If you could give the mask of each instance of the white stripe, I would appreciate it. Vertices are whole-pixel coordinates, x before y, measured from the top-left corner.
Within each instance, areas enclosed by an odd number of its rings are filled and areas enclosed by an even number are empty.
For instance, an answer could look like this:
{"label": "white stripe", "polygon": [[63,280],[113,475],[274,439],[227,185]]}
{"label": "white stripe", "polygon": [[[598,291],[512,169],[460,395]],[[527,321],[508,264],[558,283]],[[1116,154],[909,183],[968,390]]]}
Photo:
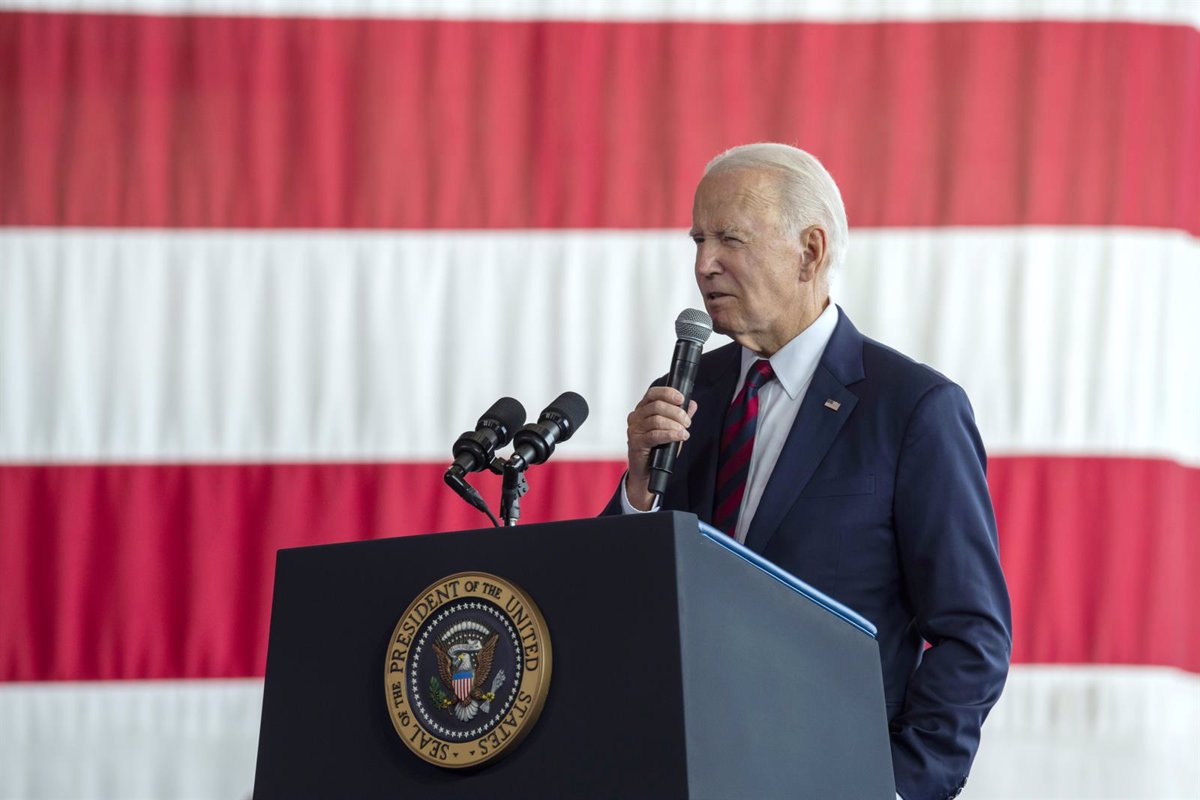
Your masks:
{"label": "white stripe", "polygon": [[1196,759],[1196,743],[1200,741],[1200,676],[1164,668],[1136,667],[1022,665],[1013,668],[1005,692],[984,725],[980,749],[963,799],[982,800],[1116,798],[1127,800],[1185,800],[1200,797],[1200,759]]}
{"label": "white stripe", "polygon": [[[38,798],[223,799],[249,797],[255,763],[262,696],[261,680],[86,683],[0,684],[0,798]],[[1026,798],[1109,798],[1166,800],[1195,797],[1200,789],[1200,763],[1193,750],[1200,737],[1200,676],[1163,668],[1018,666],[1013,669],[1005,694],[984,726],[982,746],[964,797],[971,800]],[[396,758],[412,757],[396,741]]]}
{"label": "white stripe", "polygon": [[[677,310],[701,304],[691,277],[692,245],[683,232],[235,232],[8,229],[0,230],[0,462],[446,460],[450,444],[500,395],[522,399],[531,417],[560,392],[574,389],[589,399],[592,415],[576,437],[560,447],[556,458],[623,458],[625,417],[650,380],[668,368]],[[1048,228],[857,231],[834,294],[861,330],[936,367],[966,387],[992,453],[1062,453],[1161,456],[1200,464],[1200,372],[1190,367],[1200,349],[1200,241],[1176,231]]]}
{"label": "white stripe", "polygon": [[867,232],[857,234],[838,295],[862,331],[940,370],[968,390],[988,450],[997,454],[1086,454],[1166,457],[1196,466],[1200,459],[1200,373],[1192,367],[1200,350],[1200,317],[1193,306],[1200,289],[1200,241],[1181,233],[1152,230],[1042,228]]}
{"label": "white stripe", "polygon": [[0,9],[151,14],[208,14],[231,15],[491,19],[499,20],[692,21],[769,22],[786,21],[852,22],[1028,19],[1032,20],[1129,21],[1200,26],[1200,7],[1192,0],[742,0],[733,3],[728,0],[40,0],[0,0]]}
{"label": "white stripe", "polygon": [[0,683],[0,798],[17,800],[113,798],[123,800],[237,800],[250,797],[256,760],[263,685],[261,680],[197,680],[72,683]]}

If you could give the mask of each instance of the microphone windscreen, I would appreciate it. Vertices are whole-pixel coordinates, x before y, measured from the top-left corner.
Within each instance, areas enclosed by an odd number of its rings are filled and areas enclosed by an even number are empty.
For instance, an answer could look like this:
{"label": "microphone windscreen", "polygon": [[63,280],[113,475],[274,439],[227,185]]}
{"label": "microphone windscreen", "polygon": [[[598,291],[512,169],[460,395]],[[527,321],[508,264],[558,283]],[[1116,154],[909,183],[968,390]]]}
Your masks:
{"label": "microphone windscreen", "polygon": [[514,433],[526,421],[526,412],[522,404],[517,400],[511,397],[502,397],[489,408],[480,419],[478,423],[479,428],[485,426],[494,429],[502,439],[497,446],[501,448],[510,442]]}
{"label": "microphone windscreen", "polygon": [[678,339],[690,341],[703,345],[712,333],[712,320],[706,312],[698,309],[685,309],[678,316],[675,322],[675,330]]}
{"label": "microphone windscreen", "polygon": [[546,408],[546,414],[556,414],[568,422],[563,434],[558,441],[565,441],[571,437],[576,429],[588,418],[589,408],[585,399],[577,393],[569,391],[563,393]]}

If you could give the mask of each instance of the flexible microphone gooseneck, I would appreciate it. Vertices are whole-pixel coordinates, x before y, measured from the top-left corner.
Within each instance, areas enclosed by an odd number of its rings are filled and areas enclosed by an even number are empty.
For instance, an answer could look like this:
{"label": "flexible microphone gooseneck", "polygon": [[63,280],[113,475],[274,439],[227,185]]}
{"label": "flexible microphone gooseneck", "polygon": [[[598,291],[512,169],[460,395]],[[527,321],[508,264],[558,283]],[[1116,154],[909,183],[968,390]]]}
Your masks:
{"label": "flexible microphone gooseneck", "polygon": [[[704,344],[712,333],[712,321],[708,314],[698,309],[686,309],[678,315],[675,324],[677,339],[666,385],[677,390],[683,395],[682,407],[687,411]],[[666,443],[654,447],[651,452],[648,488],[651,493],[660,496],[664,493],[679,450],[679,443]]]}

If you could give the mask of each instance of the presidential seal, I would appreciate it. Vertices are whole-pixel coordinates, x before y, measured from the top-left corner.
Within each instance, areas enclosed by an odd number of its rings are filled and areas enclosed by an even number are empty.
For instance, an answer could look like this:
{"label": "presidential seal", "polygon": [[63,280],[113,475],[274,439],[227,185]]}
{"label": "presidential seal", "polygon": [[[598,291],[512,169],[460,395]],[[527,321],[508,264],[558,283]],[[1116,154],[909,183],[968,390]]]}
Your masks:
{"label": "presidential seal", "polygon": [[494,575],[483,573],[458,573],[428,586],[409,606],[394,628],[385,665],[385,690],[389,714],[399,737],[417,756],[436,765],[451,768],[477,767],[511,751],[536,723],[548,691],[551,672],[551,646],[545,622],[534,602],[514,585]]}

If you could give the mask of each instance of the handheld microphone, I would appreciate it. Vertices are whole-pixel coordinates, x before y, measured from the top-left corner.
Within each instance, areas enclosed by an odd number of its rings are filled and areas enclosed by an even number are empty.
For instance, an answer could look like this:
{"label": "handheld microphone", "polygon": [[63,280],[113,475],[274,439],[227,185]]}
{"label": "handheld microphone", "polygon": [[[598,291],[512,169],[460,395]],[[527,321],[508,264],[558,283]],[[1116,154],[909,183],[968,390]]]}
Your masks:
{"label": "handheld microphone", "polygon": [[453,446],[454,463],[445,471],[448,484],[452,478],[460,478],[467,473],[486,469],[494,458],[496,450],[505,446],[512,440],[514,433],[525,419],[526,413],[521,403],[510,397],[503,397],[494,403],[478,420],[475,431],[462,433]]}
{"label": "handheld microphone", "polygon": [[541,414],[537,422],[524,425],[514,435],[514,452],[508,462],[508,467],[519,473],[530,466],[545,462],[553,454],[556,443],[568,440],[579,426],[588,418],[589,410],[586,400],[576,392],[565,392],[553,401]]}
{"label": "handheld microphone", "polygon": [[[708,314],[698,309],[686,309],[678,315],[675,325],[677,340],[666,385],[679,391],[683,396],[682,408],[687,411],[704,344],[712,333],[712,321]],[[679,447],[678,443],[666,443],[654,447],[651,452],[648,488],[653,494],[661,496],[665,492],[668,479],[673,470]]]}

